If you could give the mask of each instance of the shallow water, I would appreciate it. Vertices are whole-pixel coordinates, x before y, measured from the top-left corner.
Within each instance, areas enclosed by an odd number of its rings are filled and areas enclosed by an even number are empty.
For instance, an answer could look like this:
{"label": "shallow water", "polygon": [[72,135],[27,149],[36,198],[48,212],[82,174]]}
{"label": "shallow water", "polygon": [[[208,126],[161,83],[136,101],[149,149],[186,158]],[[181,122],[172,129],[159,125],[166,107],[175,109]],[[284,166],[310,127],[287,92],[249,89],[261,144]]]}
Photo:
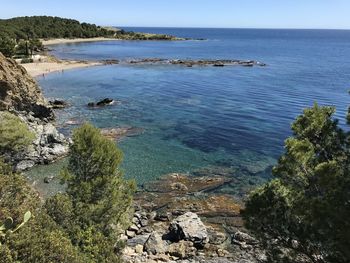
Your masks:
{"label": "shallow water", "polygon": [[[109,41],[98,43],[85,43],[54,46],[54,55],[63,58],[86,59],[108,59],[147,58],[154,57],[184,59],[250,59],[262,61],[269,66],[251,68],[230,66],[222,68],[206,67],[188,67],[161,65],[113,65],[74,70],[51,74],[39,80],[46,97],[66,99],[72,106],[56,113],[63,132],[69,133],[72,126],[64,126],[65,122],[73,118],[80,121],[90,121],[99,127],[130,126],[145,129],[141,135],[126,138],[119,143],[124,153],[123,169],[128,178],[135,178],[139,184],[155,179],[164,174],[172,172],[192,173],[206,167],[233,168],[232,177],[248,172],[252,176],[268,178],[271,166],[282,152],[284,139],[291,135],[290,124],[303,108],[310,106],[316,101],[323,105],[333,105],[337,107],[336,117],[341,119],[342,124],[350,97],[346,94],[350,81],[350,45],[350,31],[288,30],[168,29],[154,28],[137,30],[170,33],[180,36],[208,39],[204,41],[183,41],[175,42]],[[114,98],[119,103],[100,109],[88,109],[85,104],[106,97]],[[40,176],[51,174],[59,168],[37,167],[28,174]]]}

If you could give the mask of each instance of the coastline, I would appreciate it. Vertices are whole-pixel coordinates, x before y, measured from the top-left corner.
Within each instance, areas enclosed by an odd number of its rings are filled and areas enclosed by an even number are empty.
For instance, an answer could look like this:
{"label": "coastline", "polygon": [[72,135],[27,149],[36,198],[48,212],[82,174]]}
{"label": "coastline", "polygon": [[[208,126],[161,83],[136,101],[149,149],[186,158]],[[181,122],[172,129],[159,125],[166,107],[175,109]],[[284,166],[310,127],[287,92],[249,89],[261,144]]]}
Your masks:
{"label": "coastline", "polygon": [[120,39],[114,38],[107,38],[101,37],[97,37],[95,38],[77,38],[67,39],[63,38],[57,39],[51,39],[45,40],[43,39],[41,40],[44,46],[54,45],[61,44],[78,43],[87,42],[91,42],[110,41],[120,41]]}
{"label": "coastline", "polygon": [[26,70],[28,74],[35,78],[36,77],[43,76],[47,74],[66,70],[96,66],[104,65],[105,64],[101,62],[87,61],[50,61],[48,62],[37,62],[21,64]]}

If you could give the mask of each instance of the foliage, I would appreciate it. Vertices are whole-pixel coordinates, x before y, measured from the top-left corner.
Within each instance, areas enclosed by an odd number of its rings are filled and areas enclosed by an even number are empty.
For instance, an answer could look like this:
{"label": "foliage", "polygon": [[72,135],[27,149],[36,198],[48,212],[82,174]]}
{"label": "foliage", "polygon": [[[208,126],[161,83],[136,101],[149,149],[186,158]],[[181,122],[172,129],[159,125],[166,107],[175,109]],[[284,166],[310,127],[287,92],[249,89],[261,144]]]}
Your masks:
{"label": "foliage", "polygon": [[350,135],[338,127],[338,121],[333,119],[335,109],[331,107],[320,107],[316,104],[311,108],[305,110],[303,115],[298,117],[291,127],[295,135],[285,141],[286,152],[280,159],[277,165],[273,170],[276,179],[256,190],[252,193],[243,212],[246,221],[247,227],[254,231],[264,242],[269,252],[272,262],[297,262],[295,257],[302,255],[313,262],[349,262],[350,258],[350,223],[348,219],[350,215],[350,205],[349,201],[350,193],[350,148],[349,141]]}
{"label": "foliage", "polygon": [[123,155],[113,142],[103,137],[98,129],[89,124],[84,124],[83,126],[75,130],[73,134],[73,144],[70,149],[70,155],[68,168],[62,172],[62,176],[67,184],[67,189],[66,194],[59,194],[47,200],[45,207],[48,213],[68,234],[75,245],[79,246],[80,250],[98,262],[116,262],[118,258],[114,251],[116,242],[118,241],[118,234],[128,226],[130,209],[132,202],[132,195],[134,191],[134,183],[125,181],[119,169],[119,166]]}
{"label": "foliage", "polygon": [[30,132],[27,125],[18,117],[8,112],[2,111],[0,114],[0,154],[3,154],[7,152],[16,152],[22,150],[28,146],[34,139],[34,133]]}
{"label": "foliage", "polygon": [[11,234],[17,231],[27,223],[31,217],[31,213],[32,212],[28,211],[24,214],[23,221],[23,222],[18,225],[15,225],[12,218],[10,217],[7,218],[0,227],[0,246],[1,244],[1,238],[5,239],[7,235]]}
{"label": "foliage", "polygon": [[29,63],[33,63],[33,59],[28,58],[24,58],[20,60],[22,61],[19,63],[24,64]]}
{"label": "foliage", "polygon": [[71,19],[66,19],[57,17],[43,16],[32,16],[30,17],[20,17],[4,20],[0,20],[0,32],[1,32],[10,38],[19,40],[22,39],[26,40],[36,38],[79,38],[100,37],[113,36],[116,32],[113,30],[108,30],[93,24],[84,23]]}
{"label": "foliage", "polygon": [[[13,173],[6,169],[2,169],[0,173],[0,221],[3,222],[9,217],[13,217],[13,225],[8,227],[10,228],[14,225],[17,230],[8,232],[3,236],[0,248],[0,262],[33,263],[55,262],[76,263],[90,262],[86,258],[76,247],[74,247],[69,239],[56,223],[41,209],[41,203],[39,199],[38,194],[31,189],[23,176]],[[32,211],[34,215],[28,222],[29,212],[24,219],[23,214],[28,210]]]}
{"label": "foliage", "polygon": [[13,40],[9,37],[8,36],[0,35],[0,53],[7,57],[12,57],[15,53],[15,45],[16,45],[14,40]]}

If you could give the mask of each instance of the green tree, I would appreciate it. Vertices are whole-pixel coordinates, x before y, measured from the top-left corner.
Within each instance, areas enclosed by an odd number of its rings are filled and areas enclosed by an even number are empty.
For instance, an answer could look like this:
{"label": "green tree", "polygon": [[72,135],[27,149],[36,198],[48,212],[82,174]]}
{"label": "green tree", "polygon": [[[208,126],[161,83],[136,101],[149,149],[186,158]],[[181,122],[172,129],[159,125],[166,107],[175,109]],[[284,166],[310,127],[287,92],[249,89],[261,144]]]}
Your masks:
{"label": "green tree", "polygon": [[29,130],[27,125],[18,117],[8,112],[2,111],[0,113],[0,155],[7,153],[17,152],[24,149],[33,141],[35,137],[33,133]]}
{"label": "green tree", "polygon": [[13,232],[6,233],[6,235],[1,237],[0,250],[0,262],[33,263],[59,262],[66,263],[84,263],[82,262],[92,263],[77,247],[73,246],[71,241],[67,235],[45,212],[42,208],[39,196],[27,183],[26,179],[21,175],[12,172],[11,169],[2,169],[0,172],[0,222],[4,222],[9,217],[13,218],[10,223],[17,228],[23,221],[23,215],[28,211],[32,211],[34,216],[17,230]]}
{"label": "green tree", "polygon": [[333,117],[335,111],[334,107],[320,107],[316,104],[311,108],[305,110],[303,115],[298,117],[292,126],[294,136],[286,140],[285,146],[286,151],[272,171],[277,178],[254,191],[247,202],[243,214],[247,227],[253,231],[263,242],[268,250],[271,262],[298,262],[297,257],[302,256],[312,262],[350,262],[350,223],[348,219],[350,215],[350,144],[350,135],[338,127],[338,122]]}
{"label": "green tree", "polygon": [[13,40],[9,37],[0,35],[0,53],[7,57],[12,57],[15,53],[15,45],[16,45],[14,40]]}
{"label": "green tree", "polygon": [[119,166],[122,159],[122,154],[113,141],[111,141],[101,135],[100,131],[89,124],[84,124],[83,126],[75,130],[73,134],[73,143],[70,149],[70,153],[68,169],[64,170],[62,174],[67,184],[67,189],[66,194],[57,195],[46,201],[46,208],[51,217],[69,233],[70,237],[74,244],[78,245],[83,253],[87,254],[97,262],[116,262],[118,258],[114,251],[119,234],[129,225],[129,220],[132,202],[132,197],[135,187],[134,182],[129,182],[123,179]]}
{"label": "green tree", "polygon": [[34,51],[39,51],[43,48],[43,44],[42,43],[39,39],[33,38],[34,39],[30,39],[28,45],[30,52],[30,53],[32,56]]}

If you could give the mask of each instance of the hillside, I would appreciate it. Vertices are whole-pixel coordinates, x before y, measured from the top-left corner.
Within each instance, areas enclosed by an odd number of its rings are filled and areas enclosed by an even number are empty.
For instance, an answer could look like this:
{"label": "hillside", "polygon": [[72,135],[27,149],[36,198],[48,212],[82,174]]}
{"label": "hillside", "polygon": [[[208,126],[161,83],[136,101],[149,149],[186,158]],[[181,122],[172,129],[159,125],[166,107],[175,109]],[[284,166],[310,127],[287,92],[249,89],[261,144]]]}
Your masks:
{"label": "hillside", "polygon": [[87,23],[81,23],[76,20],[57,17],[45,16],[29,16],[24,17],[19,17],[8,19],[0,19],[0,37],[8,37],[12,39],[18,39],[39,38],[43,39],[54,38],[81,38],[104,37],[114,37],[119,39],[142,40],[179,40],[175,37],[166,35],[152,34],[129,32],[109,27],[103,27]]}

